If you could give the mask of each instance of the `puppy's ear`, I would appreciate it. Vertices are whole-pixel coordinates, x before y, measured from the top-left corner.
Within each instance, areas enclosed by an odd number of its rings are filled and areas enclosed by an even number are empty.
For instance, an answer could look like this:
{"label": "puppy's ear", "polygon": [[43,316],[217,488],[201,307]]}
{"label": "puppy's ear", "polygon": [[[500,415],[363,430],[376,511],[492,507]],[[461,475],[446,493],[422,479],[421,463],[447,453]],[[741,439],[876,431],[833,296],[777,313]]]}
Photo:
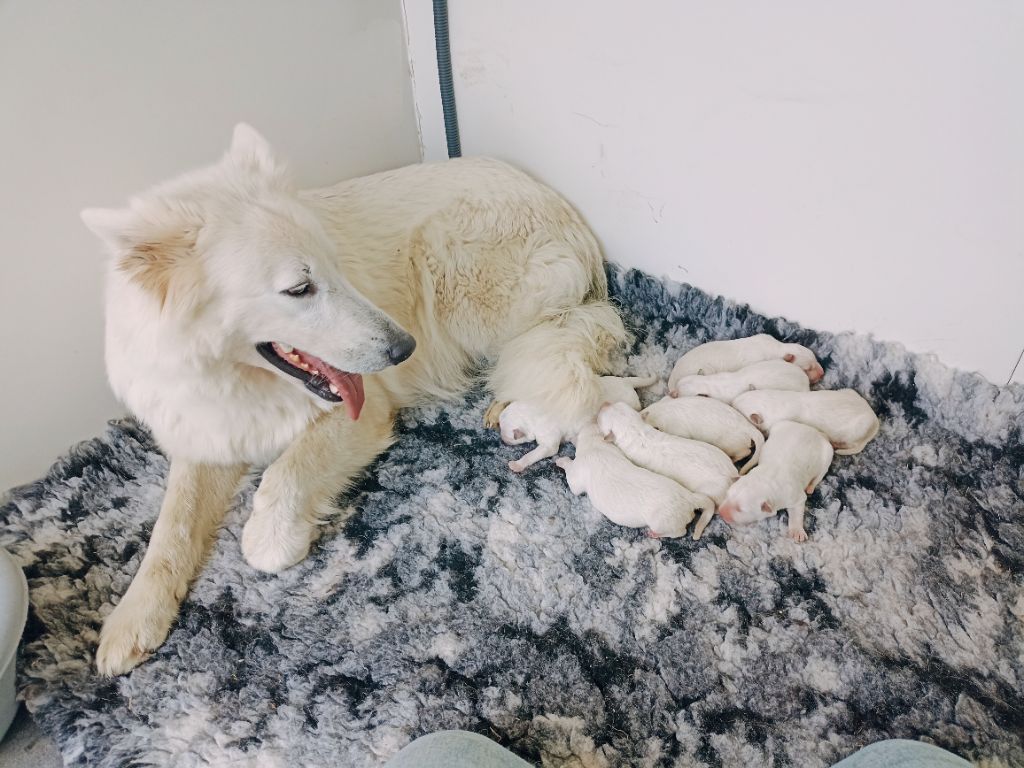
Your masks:
{"label": "puppy's ear", "polygon": [[614,443],[615,439],[614,434],[615,433],[609,432],[603,436],[604,442],[610,443]]}
{"label": "puppy's ear", "polygon": [[791,363],[795,362],[795,356],[792,354],[787,353],[783,356],[784,361]]}
{"label": "puppy's ear", "polygon": [[757,413],[753,413],[749,416],[749,420],[756,426],[760,427],[763,423],[763,418],[761,414]]}
{"label": "puppy's ear", "polygon": [[117,268],[156,298],[162,307],[170,300],[178,304],[189,304],[189,296],[198,286],[201,275],[194,247],[202,223],[187,211],[138,203],[135,207],[120,209],[85,208],[80,214],[83,221],[104,243],[117,261]]}
{"label": "puppy's ear", "polygon": [[520,429],[513,429],[513,439],[520,440],[524,439],[525,435],[524,431]]}
{"label": "puppy's ear", "polygon": [[761,510],[764,514],[769,515],[775,514],[771,505],[766,501],[764,501],[761,506]]}

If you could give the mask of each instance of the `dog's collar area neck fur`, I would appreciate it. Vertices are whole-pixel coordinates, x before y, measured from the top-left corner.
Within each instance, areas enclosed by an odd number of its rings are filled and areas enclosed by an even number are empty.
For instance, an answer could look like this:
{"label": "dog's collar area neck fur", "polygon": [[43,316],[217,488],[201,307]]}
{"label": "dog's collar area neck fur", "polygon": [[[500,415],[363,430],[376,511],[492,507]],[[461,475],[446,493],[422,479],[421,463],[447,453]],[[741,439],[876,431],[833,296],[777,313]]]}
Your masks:
{"label": "dog's collar area neck fur", "polygon": [[269,341],[256,344],[256,348],[260,355],[279,370],[302,381],[308,390],[328,402],[344,402],[349,415],[353,420],[357,420],[365,399],[362,376],[337,369],[316,356],[282,343]]}

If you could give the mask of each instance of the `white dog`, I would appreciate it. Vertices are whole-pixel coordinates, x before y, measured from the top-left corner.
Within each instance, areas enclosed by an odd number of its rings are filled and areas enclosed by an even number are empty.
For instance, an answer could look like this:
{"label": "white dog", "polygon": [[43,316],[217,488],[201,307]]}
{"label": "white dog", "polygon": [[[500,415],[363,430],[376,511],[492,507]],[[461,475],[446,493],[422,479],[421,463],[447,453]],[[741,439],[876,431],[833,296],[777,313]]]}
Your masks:
{"label": "white dog", "polygon": [[828,438],[838,455],[850,455],[860,452],[878,433],[880,426],[879,420],[867,402],[853,389],[808,392],[756,391],[744,393],[733,401],[733,407],[766,433],[770,433],[775,424],[785,420],[795,421],[814,427]]}
{"label": "white dog", "polygon": [[489,386],[501,401],[526,400],[567,419],[581,419],[598,408],[603,398],[595,371],[607,371],[610,352],[626,338],[618,313],[608,303],[604,268],[597,242],[575,211],[554,192],[501,162],[481,158],[412,166],[309,191],[297,191],[261,136],[241,124],[225,157],[215,165],[154,188],[119,210],[86,209],[82,218],[107,246],[112,256],[107,285],[107,367],[113,391],[147,424],[171,461],[167,492],[147,552],[130,587],[104,623],[95,662],[103,674],[125,673],[162,643],[246,468],[267,463],[240,545],[252,567],[275,573],[303,559],[334,496],[391,444],[394,412],[410,404],[458,396],[487,361]]}
{"label": "white dog", "polygon": [[[499,416],[499,427],[502,440],[507,445],[513,446],[536,441],[536,447],[518,459],[509,462],[508,466],[514,472],[519,473],[541,460],[557,454],[563,441],[572,441],[585,424],[566,425],[563,420],[554,418],[536,406],[524,401],[516,401],[506,406]],[[626,377],[602,376],[599,382],[605,402],[623,402],[638,411],[641,403],[634,388],[650,386],[657,382],[657,377]],[[586,422],[594,420],[592,415]]]}
{"label": "white dog", "polygon": [[833,450],[828,440],[814,428],[791,421],[781,421],[776,424],[764,447],[759,465],[731,486],[723,503],[719,506],[718,513],[727,522],[734,525],[748,525],[775,515],[781,509],[788,510],[788,535],[800,543],[808,538],[803,526],[806,499],[827,473],[833,457]]}
{"label": "white dog", "polygon": [[717,447],[701,442],[663,433],[643,421],[640,415],[623,403],[604,405],[598,413],[597,424],[601,433],[612,440],[634,464],[670,478],[690,490],[708,496],[718,504],[723,500],[730,485],[739,476],[736,469],[727,455]]}
{"label": "white dog", "polygon": [[595,425],[589,424],[575,438],[576,453],[574,459],[563,457],[556,460],[556,465],[564,470],[570,490],[575,495],[587,494],[593,506],[613,523],[628,527],[648,527],[653,537],[679,537],[685,534],[686,528],[696,515],[701,514],[692,534],[694,540],[699,539],[714,513],[714,502],[706,496],[694,493],[668,478],[634,465],[619,449],[604,440]]}
{"label": "white dog", "polygon": [[749,460],[738,470],[742,476],[757,464],[764,441],[762,433],[736,410],[727,404],[709,397],[666,397],[641,410],[641,417],[650,425],[663,432],[711,444],[722,450],[735,463],[749,456]]}
{"label": "white dog", "polygon": [[759,334],[754,336],[740,339],[708,342],[689,351],[678,360],[671,373],[668,382],[669,391],[674,390],[679,380],[686,376],[711,374],[735,371],[758,362],[770,360],[779,360],[795,364],[805,372],[811,383],[819,381],[825,373],[812,351],[799,344],[781,342],[766,334]]}
{"label": "white dog", "polygon": [[680,378],[669,394],[674,397],[695,396],[711,397],[729,403],[745,391],[765,389],[796,391],[809,391],[809,381],[803,370],[794,364],[779,360],[772,360],[752,364],[737,371],[718,373],[707,375],[691,375]]}

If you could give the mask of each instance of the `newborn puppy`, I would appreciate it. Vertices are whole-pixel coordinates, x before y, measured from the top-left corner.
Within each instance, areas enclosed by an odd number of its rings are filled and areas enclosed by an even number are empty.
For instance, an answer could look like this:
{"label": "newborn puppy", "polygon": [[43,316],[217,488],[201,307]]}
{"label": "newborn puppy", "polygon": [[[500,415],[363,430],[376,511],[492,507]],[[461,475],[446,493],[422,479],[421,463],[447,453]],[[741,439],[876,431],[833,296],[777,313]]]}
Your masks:
{"label": "newborn puppy", "polygon": [[714,502],[708,497],[693,493],[672,480],[636,466],[625,457],[619,449],[604,440],[595,425],[591,424],[583,428],[575,439],[576,450],[575,459],[563,457],[556,460],[556,465],[564,470],[569,488],[574,495],[587,494],[593,506],[615,524],[630,527],[649,527],[652,537],[679,537],[684,535],[688,525],[699,512],[700,517],[693,531],[693,539],[698,540],[714,513]]}
{"label": "newborn puppy", "polygon": [[621,402],[626,403],[635,410],[640,410],[641,406],[640,400],[635,390],[654,385],[658,380],[658,376],[634,377],[601,376],[599,382],[605,402]]}
{"label": "newborn puppy", "polygon": [[809,379],[797,365],[780,360],[772,360],[752,364],[737,371],[718,373],[707,375],[689,375],[678,380],[669,394],[674,397],[685,396],[701,396],[710,397],[729,403],[744,392],[754,389],[801,391],[809,391]]}
{"label": "newborn puppy", "polygon": [[615,443],[634,464],[670,478],[694,492],[706,495],[719,504],[723,500],[730,485],[739,476],[728,455],[716,447],[706,443],[663,433],[644,422],[638,413],[621,403],[602,405],[597,418],[598,428],[603,435],[611,437]]}
{"label": "newborn puppy", "polygon": [[833,449],[826,437],[813,428],[790,420],[776,423],[763,449],[759,465],[732,485],[718,511],[723,520],[733,525],[748,525],[775,515],[781,509],[789,510],[788,535],[800,543],[808,539],[803,524],[806,499],[825,475],[833,457]]}
{"label": "newborn puppy", "polygon": [[674,367],[668,381],[668,389],[672,391],[681,378],[692,375],[705,375],[735,371],[758,362],[769,360],[779,360],[795,364],[805,372],[812,384],[823,377],[824,371],[810,350],[799,344],[781,342],[766,334],[759,334],[751,337],[732,340],[708,342],[689,351],[680,358]]}
{"label": "newborn puppy", "polygon": [[[542,459],[556,455],[563,441],[572,439],[583,425],[571,425],[567,428],[554,422],[539,409],[522,400],[507,405],[500,413],[498,420],[502,440],[506,444],[512,446],[528,442],[537,442],[537,447],[516,460],[509,462],[509,468],[514,472],[520,473]],[[599,383],[606,402],[624,402],[638,411],[641,404],[634,388],[652,385],[657,382],[657,377],[627,377],[601,376]]]}
{"label": "newborn puppy", "polygon": [[867,402],[853,389],[806,392],[753,391],[742,394],[734,400],[733,407],[766,433],[770,433],[776,424],[785,420],[798,422],[815,428],[827,437],[838,455],[848,455],[860,452],[877,434],[880,427],[879,420]]}
{"label": "newborn puppy", "polygon": [[764,441],[762,433],[734,408],[720,401],[705,397],[688,397],[676,398],[666,397],[641,411],[641,416],[646,423],[663,432],[680,437],[696,440],[714,445],[726,453],[734,463],[746,457],[751,457],[738,472],[742,475],[757,464]]}

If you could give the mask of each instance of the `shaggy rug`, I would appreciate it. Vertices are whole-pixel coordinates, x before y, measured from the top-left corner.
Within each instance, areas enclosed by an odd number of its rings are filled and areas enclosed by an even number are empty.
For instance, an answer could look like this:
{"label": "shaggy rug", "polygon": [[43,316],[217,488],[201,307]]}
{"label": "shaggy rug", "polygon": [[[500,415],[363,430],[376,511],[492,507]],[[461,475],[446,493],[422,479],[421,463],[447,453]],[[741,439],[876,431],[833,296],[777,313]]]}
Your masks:
{"label": "shaggy rug", "polygon": [[129,676],[107,681],[94,674],[92,656],[101,622],[136,570],[161,499],[167,462],[137,423],[120,420],[101,437],[76,446],[41,481],[13,490],[0,511],[1,541],[25,567],[31,588],[32,613],[22,652],[19,690],[71,766],[379,766],[410,739],[439,729],[462,728],[485,734],[532,762],[549,766],[827,766],[864,745],[888,737],[922,739],[993,765],[1024,766],[1024,387],[1003,388],[863,336],[815,333],[682,286],[631,273],[613,273],[614,293],[638,341],[621,366],[665,375],[678,355],[698,342],[765,332],[813,347],[828,371],[823,387],[856,387],[882,416],[882,433],[860,456],[840,457],[808,505],[808,542],[799,545],[784,536],[785,517],[739,531],[715,519],[702,540],[654,540],[611,524],[568,492],[560,472],[548,461],[517,477],[505,465],[522,450],[507,448],[481,424],[487,397],[475,392],[465,403],[404,413],[399,441],[339,505],[350,513],[327,525],[310,559],[278,577],[255,573],[241,559],[238,538],[258,476],[246,483],[166,645]]}

